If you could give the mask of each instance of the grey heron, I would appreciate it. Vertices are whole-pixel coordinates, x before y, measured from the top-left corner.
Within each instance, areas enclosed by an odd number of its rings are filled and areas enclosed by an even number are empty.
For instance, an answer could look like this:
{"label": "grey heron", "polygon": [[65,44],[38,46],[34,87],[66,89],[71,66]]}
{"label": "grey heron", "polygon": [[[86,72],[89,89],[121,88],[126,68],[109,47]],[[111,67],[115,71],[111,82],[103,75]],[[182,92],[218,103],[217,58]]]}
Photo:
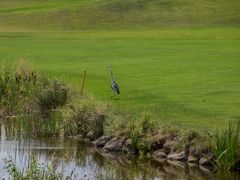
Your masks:
{"label": "grey heron", "polygon": [[116,94],[120,94],[119,86],[118,85],[113,76],[112,65],[110,65],[108,66],[110,70],[111,82],[111,87],[113,91],[114,94],[113,95],[114,98]]}

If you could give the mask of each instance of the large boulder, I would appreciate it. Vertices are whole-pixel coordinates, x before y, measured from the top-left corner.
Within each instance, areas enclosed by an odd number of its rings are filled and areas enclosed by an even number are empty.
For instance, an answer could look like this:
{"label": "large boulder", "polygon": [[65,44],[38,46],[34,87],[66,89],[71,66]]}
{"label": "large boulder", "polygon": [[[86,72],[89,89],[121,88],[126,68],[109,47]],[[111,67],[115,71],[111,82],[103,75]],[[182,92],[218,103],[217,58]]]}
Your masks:
{"label": "large boulder", "polygon": [[167,159],[175,161],[186,161],[187,159],[186,155],[185,157],[185,152],[183,151],[179,153],[173,153],[173,152],[169,154],[168,153]]}
{"label": "large boulder", "polygon": [[211,165],[215,164],[215,157],[213,153],[209,151],[208,152],[207,154],[202,154],[204,155],[200,158],[199,163],[201,166],[213,166]]}
{"label": "large boulder", "polygon": [[165,141],[163,147],[165,153],[168,154],[173,151],[175,152],[175,149],[174,149],[177,145],[179,142],[179,138],[178,136],[173,134],[174,135],[170,135],[166,136]]}
{"label": "large boulder", "polygon": [[122,139],[115,137],[117,138],[114,138],[110,140],[104,145],[103,150],[105,152],[121,152],[123,149],[124,141]]}
{"label": "large boulder", "polygon": [[206,158],[207,157],[203,157],[199,160],[199,164],[203,166],[208,166],[213,164],[210,159]]}
{"label": "large boulder", "polygon": [[86,136],[86,139],[91,141],[94,140],[94,132],[93,131],[89,131]]}
{"label": "large boulder", "polygon": [[102,146],[103,148],[105,144],[110,140],[110,136],[105,135],[101,137],[93,142],[94,146],[102,148]]}
{"label": "large boulder", "polygon": [[131,139],[127,139],[124,144],[123,147],[123,152],[129,154],[136,154],[136,152],[132,144],[132,143]]}
{"label": "large boulder", "polygon": [[188,158],[188,163],[197,163],[198,162],[198,158],[195,157],[191,155],[189,155]]}
{"label": "large boulder", "polygon": [[152,139],[151,150],[155,151],[156,150],[163,148],[164,143],[165,143],[166,138],[167,137],[160,134],[155,134]]}
{"label": "large boulder", "polygon": [[165,160],[167,156],[163,150],[161,149],[154,151],[152,155],[153,159],[156,161],[157,161],[161,162]]}

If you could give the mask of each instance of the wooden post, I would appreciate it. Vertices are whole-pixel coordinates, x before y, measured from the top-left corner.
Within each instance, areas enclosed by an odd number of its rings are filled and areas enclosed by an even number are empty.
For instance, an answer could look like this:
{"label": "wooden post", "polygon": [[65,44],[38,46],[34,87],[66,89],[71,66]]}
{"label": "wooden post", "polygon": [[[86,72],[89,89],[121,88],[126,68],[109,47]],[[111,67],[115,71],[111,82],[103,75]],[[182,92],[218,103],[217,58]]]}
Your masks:
{"label": "wooden post", "polygon": [[85,70],[84,69],[83,75],[81,87],[81,91],[80,94],[82,97],[84,88],[86,76],[87,71]]}

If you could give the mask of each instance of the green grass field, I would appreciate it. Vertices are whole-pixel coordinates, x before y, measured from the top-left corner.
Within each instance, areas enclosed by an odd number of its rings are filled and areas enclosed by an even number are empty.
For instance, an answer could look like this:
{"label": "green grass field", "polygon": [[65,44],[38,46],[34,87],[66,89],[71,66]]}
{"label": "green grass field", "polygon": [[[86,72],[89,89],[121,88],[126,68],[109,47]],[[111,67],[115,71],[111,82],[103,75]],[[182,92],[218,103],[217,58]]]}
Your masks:
{"label": "green grass field", "polygon": [[[88,71],[86,88],[88,92],[105,101],[111,101],[118,107],[138,113],[146,109],[151,111],[155,119],[180,126],[202,128],[225,127],[229,120],[240,118],[240,10],[240,3],[236,0],[225,1],[221,0],[210,1],[202,0],[197,3],[191,0],[163,0],[159,1],[133,0],[125,1],[115,0],[95,1],[91,0],[73,1],[61,1],[51,0],[47,2],[43,1],[12,0],[8,1],[0,0],[0,61],[11,63],[22,57],[34,64],[38,69],[52,77],[60,77],[65,79],[76,86],[80,86],[81,75],[84,68]],[[120,86],[121,94],[118,99],[114,101],[110,99],[112,94],[109,81],[108,63],[113,65],[115,77]]]}

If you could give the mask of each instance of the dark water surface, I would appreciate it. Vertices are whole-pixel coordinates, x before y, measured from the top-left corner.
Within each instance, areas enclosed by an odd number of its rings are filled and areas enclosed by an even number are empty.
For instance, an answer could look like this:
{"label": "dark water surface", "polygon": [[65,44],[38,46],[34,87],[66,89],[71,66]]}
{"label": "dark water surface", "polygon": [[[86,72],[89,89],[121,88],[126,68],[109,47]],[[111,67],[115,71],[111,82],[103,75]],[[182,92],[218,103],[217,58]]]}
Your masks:
{"label": "dark water surface", "polygon": [[40,163],[45,165],[52,163],[56,170],[63,173],[65,177],[73,174],[72,179],[117,179],[154,179],[158,180],[165,179],[223,179],[239,179],[234,175],[216,173],[207,169],[181,164],[177,164],[169,162],[160,163],[156,163],[150,160],[131,160],[125,157],[118,155],[103,154],[98,152],[91,146],[77,140],[63,139],[55,139],[51,138],[47,139],[40,139],[20,138],[8,137],[5,127],[2,124],[1,128],[0,151],[0,175],[1,179],[9,179],[8,174],[4,168],[4,164],[3,159],[11,156],[18,168],[24,171],[28,165],[29,159],[33,155],[38,159]]}

